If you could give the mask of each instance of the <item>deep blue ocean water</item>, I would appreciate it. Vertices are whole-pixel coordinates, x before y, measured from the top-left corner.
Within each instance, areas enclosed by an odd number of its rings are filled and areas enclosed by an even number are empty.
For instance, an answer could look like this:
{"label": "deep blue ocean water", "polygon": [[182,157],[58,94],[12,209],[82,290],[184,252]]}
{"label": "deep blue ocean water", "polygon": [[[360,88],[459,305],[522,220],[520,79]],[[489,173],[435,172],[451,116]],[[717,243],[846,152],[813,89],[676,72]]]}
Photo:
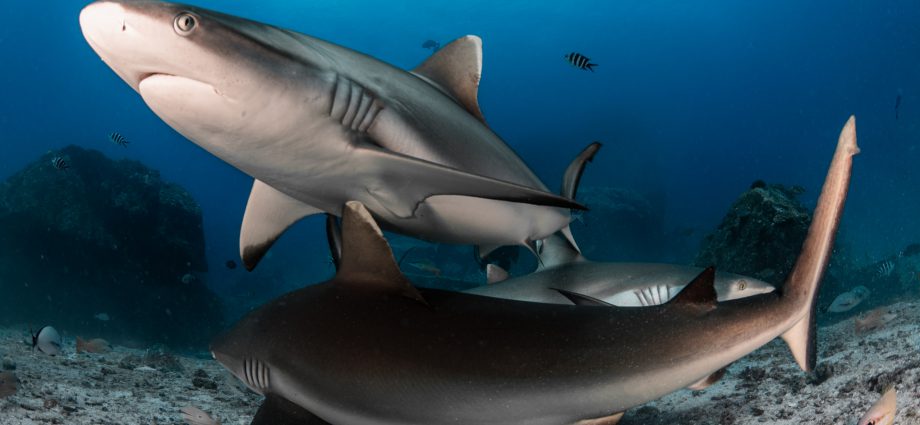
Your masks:
{"label": "deep blue ocean water", "polygon": [[[445,43],[464,34],[478,34],[484,41],[484,67],[479,99],[488,122],[552,188],[557,186],[568,160],[590,141],[600,140],[606,145],[588,171],[583,184],[627,187],[660,202],[669,227],[694,227],[709,231],[717,224],[733,199],[756,179],[806,187],[805,201],[813,205],[842,123],[855,113],[863,153],[858,157],[841,237],[867,258],[882,258],[920,239],[920,172],[920,4],[912,1],[571,1],[567,2],[525,1],[232,1],[202,0],[195,4],[285,27],[362,51],[403,68],[413,68],[431,53],[420,46],[427,38]],[[0,18],[0,142],[0,178],[5,178],[45,152],[71,143],[100,150],[110,157],[136,159],[162,172],[162,176],[189,189],[202,205],[212,283],[219,290],[223,279],[239,279],[221,266],[226,259],[237,258],[239,226],[252,180],[189,142],[166,125],[90,49],[79,30],[78,13],[87,2],[70,0],[37,5],[25,1],[6,4]],[[305,277],[329,271],[320,219],[308,219],[283,238],[272,254],[285,259],[262,267],[280,267],[284,264],[309,264]],[[561,57],[570,51],[581,52],[600,64],[595,74],[572,68]],[[133,141],[127,149],[111,144],[105,135],[116,130]],[[895,101],[901,93],[900,119],[895,120]]]}

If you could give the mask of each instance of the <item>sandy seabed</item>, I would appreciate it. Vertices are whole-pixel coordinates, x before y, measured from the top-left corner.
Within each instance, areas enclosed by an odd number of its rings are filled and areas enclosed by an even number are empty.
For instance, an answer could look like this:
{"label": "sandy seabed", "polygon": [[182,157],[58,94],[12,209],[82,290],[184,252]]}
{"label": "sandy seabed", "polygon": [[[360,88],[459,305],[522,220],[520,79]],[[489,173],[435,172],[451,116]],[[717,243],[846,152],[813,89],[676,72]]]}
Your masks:
{"label": "sandy seabed", "polygon": [[[619,425],[773,424],[782,425],[855,425],[859,417],[875,402],[886,385],[894,382],[898,391],[898,413],[895,425],[920,425],[920,303],[904,302],[887,307],[896,317],[881,328],[857,336],[852,318],[819,330],[819,366],[816,374],[808,375],[798,369],[783,342],[778,339],[732,365],[723,379],[703,391],[682,390],[629,412]],[[0,401],[0,424],[182,424],[179,409],[185,406],[197,406],[225,424],[248,424],[260,402],[260,397],[247,389],[213,360],[118,347],[106,354],[75,354],[72,338],[65,337],[67,347],[63,356],[51,357],[32,351],[23,341],[29,336],[25,328],[0,329],[0,367],[11,369],[20,382],[17,393]]]}

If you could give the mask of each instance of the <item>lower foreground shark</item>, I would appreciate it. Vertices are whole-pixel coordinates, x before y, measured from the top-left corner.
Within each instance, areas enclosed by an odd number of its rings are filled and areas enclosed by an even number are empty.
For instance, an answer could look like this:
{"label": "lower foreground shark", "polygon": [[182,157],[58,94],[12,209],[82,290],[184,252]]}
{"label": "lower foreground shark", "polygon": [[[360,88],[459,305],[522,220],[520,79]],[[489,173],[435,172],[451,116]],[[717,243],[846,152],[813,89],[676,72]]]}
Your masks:
{"label": "lower foreground shark", "polygon": [[343,253],[339,270],[332,280],[286,294],[247,315],[231,331],[215,340],[210,347],[215,358],[252,389],[268,397],[259,415],[280,421],[296,407],[334,425],[415,424],[597,425],[618,423],[624,411],[688,386],[700,387],[714,381],[726,366],[780,336],[787,342],[798,365],[809,372],[816,362],[814,307],[848,191],[853,156],[858,152],[852,116],[842,131],[809,231],[797,262],[782,291],[719,303],[713,286],[714,270],[707,269],[670,301],[662,305],[643,308],[593,307],[523,302],[439,290],[414,288],[400,271],[382,234],[367,210],[359,202],[347,202],[343,215]]}
{"label": "lower foreground shark", "polygon": [[284,29],[191,6],[156,1],[100,0],[85,7],[79,18],[87,42],[112,69],[141,96],[148,106],[172,128],[213,154],[255,178],[241,229],[240,247],[243,264],[251,270],[285,229],[305,216],[325,212],[340,216],[345,201],[360,200],[386,229],[437,242],[481,245],[484,253],[499,245],[528,245],[561,230],[568,236],[569,208],[584,209],[578,203],[550,193],[521,159],[485,123],[477,101],[482,64],[481,40],[474,36],[463,37],[439,50],[410,73],[347,48]]}

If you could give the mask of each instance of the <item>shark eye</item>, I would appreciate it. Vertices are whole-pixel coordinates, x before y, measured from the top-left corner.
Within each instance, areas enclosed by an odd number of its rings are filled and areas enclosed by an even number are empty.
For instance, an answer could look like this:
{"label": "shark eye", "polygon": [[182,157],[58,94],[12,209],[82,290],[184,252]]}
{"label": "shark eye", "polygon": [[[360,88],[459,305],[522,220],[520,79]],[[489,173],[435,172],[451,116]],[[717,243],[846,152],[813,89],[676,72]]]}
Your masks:
{"label": "shark eye", "polygon": [[743,280],[738,283],[738,289],[741,290],[745,290],[747,286],[747,285],[746,281],[743,281]]}
{"label": "shark eye", "polygon": [[194,15],[187,13],[182,13],[176,16],[174,23],[174,28],[176,32],[180,35],[184,36],[188,35],[196,28],[197,24],[197,20]]}

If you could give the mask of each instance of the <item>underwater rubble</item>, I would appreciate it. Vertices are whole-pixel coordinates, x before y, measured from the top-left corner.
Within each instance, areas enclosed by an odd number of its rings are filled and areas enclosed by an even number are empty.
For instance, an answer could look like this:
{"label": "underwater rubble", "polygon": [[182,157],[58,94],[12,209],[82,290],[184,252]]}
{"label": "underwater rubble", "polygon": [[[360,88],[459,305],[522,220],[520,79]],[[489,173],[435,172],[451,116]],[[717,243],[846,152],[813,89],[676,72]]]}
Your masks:
{"label": "underwater rubble", "polygon": [[[175,346],[202,346],[219,328],[222,318],[219,300],[197,275],[206,270],[201,208],[186,190],[175,184],[164,182],[156,171],[132,160],[112,161],[97,151],[69,146],[41,157],[0,184],[0,271],[0,323],[24,322],[55,325],[66,334],[102,337],[114,342],[135,343],[163,342]],[[65,169],[55,168],[52,158],[64,158],[69,166]]]}

